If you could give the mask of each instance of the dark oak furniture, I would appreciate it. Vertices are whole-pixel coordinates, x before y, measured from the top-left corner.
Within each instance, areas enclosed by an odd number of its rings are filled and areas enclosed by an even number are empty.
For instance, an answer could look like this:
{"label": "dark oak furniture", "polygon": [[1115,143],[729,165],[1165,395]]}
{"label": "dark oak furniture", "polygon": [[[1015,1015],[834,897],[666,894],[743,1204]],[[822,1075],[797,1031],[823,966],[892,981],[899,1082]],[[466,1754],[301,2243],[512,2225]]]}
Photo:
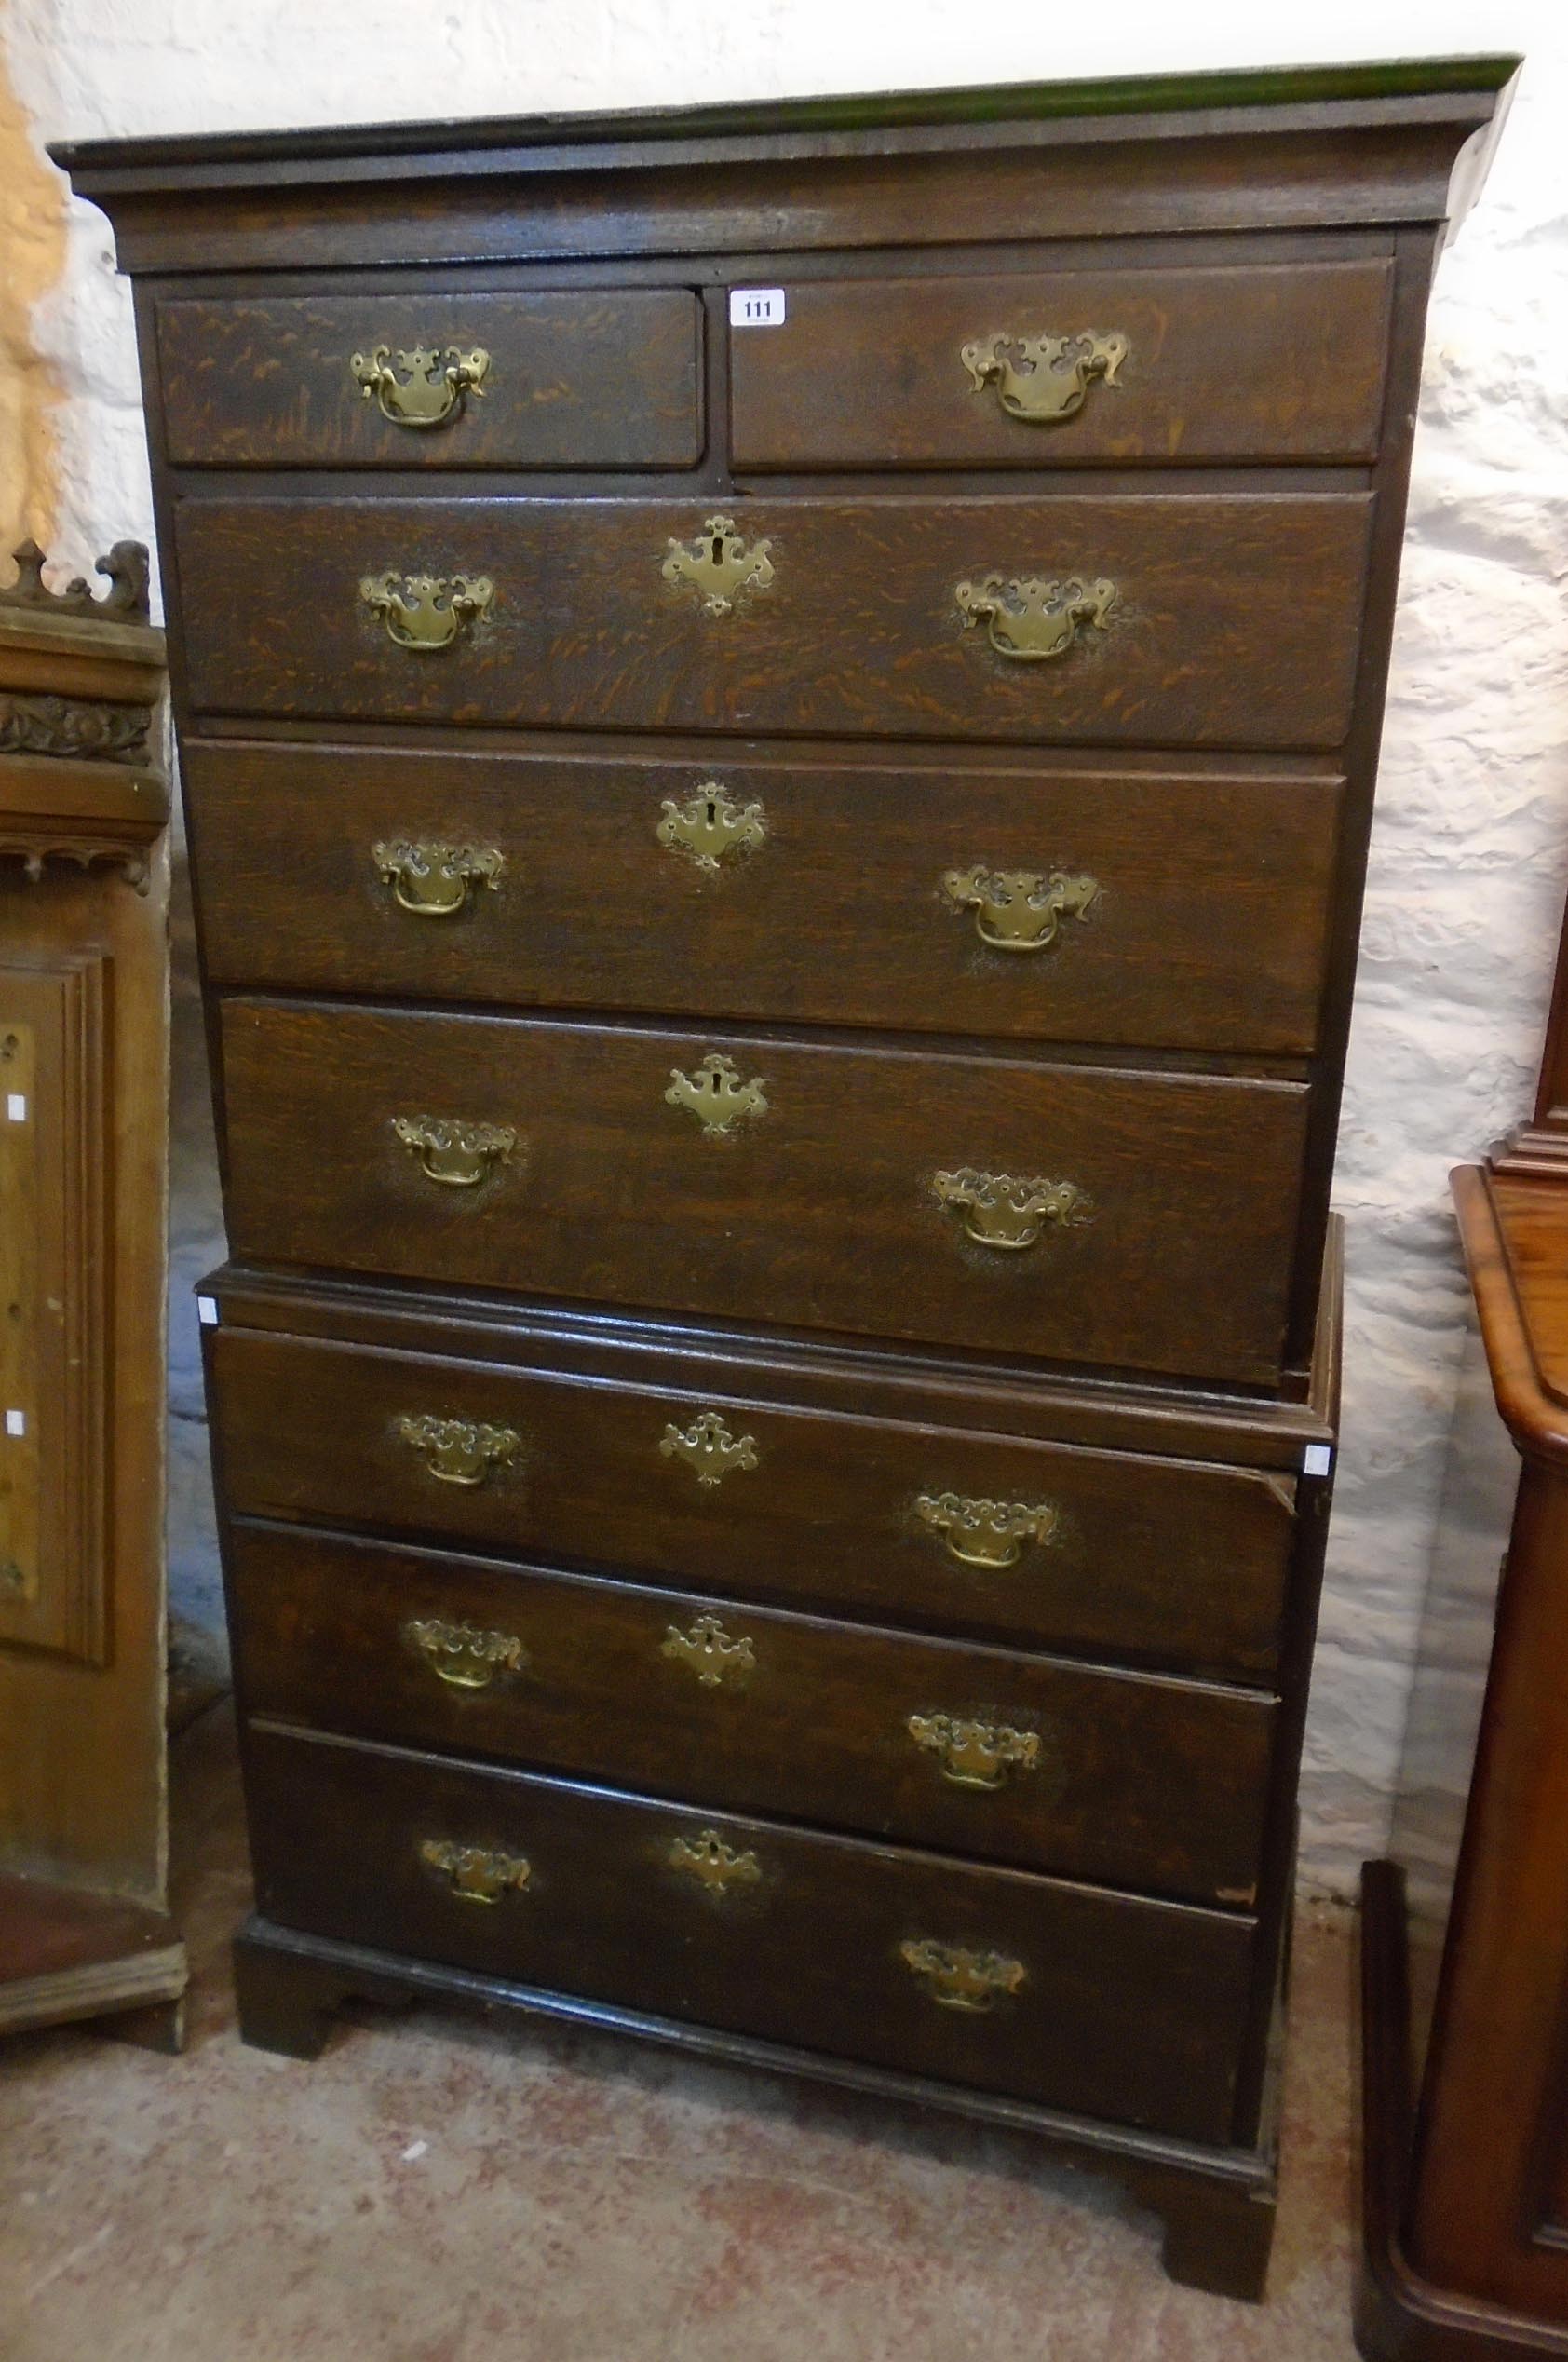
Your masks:
{"label": "dark oak furniture", "polygon": [[261,1909],[238,1946],[246,2034],[310,2056],[342,1998],[436,1992],[603,2025],[1034,2131],[1128,2175],[1165,2217],[1169,2268],[1209,2287],[1260,2294],[1273,2221],[1275,2094],[1299,1753],[1335,1435],[1339,1278],[1328,1193],[1426,288],[1461,151],[1475,156],[1512,66],[1510,61],[75,148],[63,158],[135,275],[235,1257],[214,1283],[209,1361]]}
{"label": "dark oak furniture", "polygon": [[[1358,2322],[1361,2350],[1380,2362],[1498,2362],[1524,2354],[1568,2355],[1568,2060],[1563,2048],[1568,1972],[1568,1728],[1561,1668],[1568,1658],[1568,929],[1564,931],[1534,1118],[1486,1162],[1453,1173],[1454,1201],[1496,1411],[1521,1459],[1509,1546],[1490,1608],[1496,1620],[1478,1718],[1461,1719],[1457,1742],[1473,1741],[1473,1763],[1456,1850],[1444,1854],[1413,1813],[1411,1864],[1420,1881],[1416,1923],[1407,1929],[1406,1863],[1399,1855],[1364,1868],[1362,1939],[1364,2250]],[[1443,1769],[1429,1750],[1406,1741],[1406,1777]],[[1435,1977],[1423,1976],[1426,1951],[1435,1953]]]}
{"label": "dark oak furniture", "polygon": [[100,564],[104,582],[45,586],[42,552],[24,544],[14,581],[0,585],[0,2033],[81,2018],[164,2049],[179,2047],[186,1956],[166,1903],[164,1430],[169,1018],[167,788],[155,727],[164,688],[164,634],[148,621],[146,548],[123,542]]}

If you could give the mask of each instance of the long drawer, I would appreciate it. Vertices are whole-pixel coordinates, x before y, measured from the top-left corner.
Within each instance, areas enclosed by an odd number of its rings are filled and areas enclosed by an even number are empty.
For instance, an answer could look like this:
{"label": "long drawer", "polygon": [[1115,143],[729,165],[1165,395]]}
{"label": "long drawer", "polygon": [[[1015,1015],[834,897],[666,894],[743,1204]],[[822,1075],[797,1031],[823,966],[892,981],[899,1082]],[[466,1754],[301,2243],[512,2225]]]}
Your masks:
{"label": "long drawer", "polygon": [[517,1773],[252,1728],[247,1741],[247,1775],[259,1907],[275,1922],[673,2019],[708,2025],[1213,2143],[1229,2138],[1255,1938],[1253,1921],[1222,1914]]}
{"label": "long drawer", "polygon": [[184,498],[174,518],[190,705],[201,713],[619,729],[653,727],[886,737],[1334,749],[1348,730],[1372,499],[1362,493],[745,499],[728,520],[696,500]]}
{"label": "long drawer", "polygon": [[1343,782],[1331,777],[1176,769],[1081,770],[1037,761],[993,768],[933,762],[617,758],[193,743],[183,748],[182,782],[197,835],[206,971],[218,983],[489,1003],[625,1009],[1239,1052],[1307,1052],[1317,1040]]}
{"label": "long drawer", "polygon": [[1307,1090],[1292,1083],[1127,1072],[833,1042],[235,998],[222,1004],[230,1244],[239,1257],[966,1346],[1264,1384],[1277,1378],[1299,1196]]}
{"label": "long drawer", "polygon": [[1264,1472],[1051,1444],[927,1423],[812,1411],[782,1401],[683,1392],[675,1364],[665,1386],[632,1387],[549,1368],[525,1370],[224,1325],[209,1332],[209,1399],[228,1500],[237,1512],[419,1536],[582,1566],[620,1568],[642,1579],[1023,1646],[1060,1648],[1248,1679],[1266,1679],[1276,1663],[1294,1525],[1291,1479]]}
{"label": "long drawer", "polygon": [[1276,1707],[1263,1696],[682,1595],[625,1583],[241,1522],[229,1534],[229,1577],[240,1687],[248,1711],[328,1729],[532,1764],[737,1809],[769,1812],[1160,1894],[1250,1907],[1256,1885]]}
{"label": "long drawer", "polygon": [[164,298],[155,308],[166,453],[174,465],[412,468],[690,467],[702,453],[701,310],[693,292],[683,289],[412,290],[407,285],[345,295]]}
{"label": "long drawer", "polygon": [[764,330],[731,329],[732,460],[738,469],[960,466],[1040,468],[1276,459],[1367,461],[1379,437],[1392,264],[1382,256],[1345,261],[1237,267],[1045,269],[909,278],[795,279],[785,288],[784,318]]}

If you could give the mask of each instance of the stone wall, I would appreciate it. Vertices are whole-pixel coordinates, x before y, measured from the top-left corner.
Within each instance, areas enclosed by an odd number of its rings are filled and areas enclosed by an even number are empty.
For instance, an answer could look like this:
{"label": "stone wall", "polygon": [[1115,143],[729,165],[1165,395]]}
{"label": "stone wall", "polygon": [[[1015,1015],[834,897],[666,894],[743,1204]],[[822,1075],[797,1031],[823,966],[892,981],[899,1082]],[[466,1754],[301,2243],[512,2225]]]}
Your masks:
{"label": "stone wall", "polygon": [[[1304,1875],[1343,1892],[1359,1857],[1384,1842],[1417,1622],[1433,1544],[1466,1320],[1446,1193],[1446,1168],[1480,1150],[1525,1109],[1568,866],[1568,667],[1562,590],[1568,555],[1568,196],[1561,154],[1568,109],[1568,23],[1559,0],[1498,0],[1480,30],[1490,45],[1525,49],[1531,65],[1487,193],[1442,265],[1435,299],[1336,1197],[1347,1221],[1351,1282],[1345,1444],[1303,1802]],[[241,13],[216,0],[9,0],[5,53],[34,139],[577,106],[1462,50],[1477,46],[1475,11],[1454,0],[1284,0],[1266,15],[1230,0],[1185,14],[1129,0],[1119,10],[954,12],[946,0],[471,0],[462,11],[420,0],[267,0]],[[151,534],[128,303],[101,219],[74,207],[64,251],[61,191],[22,140],[0,79],[0,166],[7,241],[0,301],[0,515],[25,521],[75,566],[122,533]],[[210,1615],[215,1595],[188,1283],[219,1250],[186,928],[177,943],[177,1014],[182,1052],[175,1118],[174,1580],[181,1597]],[[1502,1545],[1496,1499],[1475,1507],[1478,1553]]]}

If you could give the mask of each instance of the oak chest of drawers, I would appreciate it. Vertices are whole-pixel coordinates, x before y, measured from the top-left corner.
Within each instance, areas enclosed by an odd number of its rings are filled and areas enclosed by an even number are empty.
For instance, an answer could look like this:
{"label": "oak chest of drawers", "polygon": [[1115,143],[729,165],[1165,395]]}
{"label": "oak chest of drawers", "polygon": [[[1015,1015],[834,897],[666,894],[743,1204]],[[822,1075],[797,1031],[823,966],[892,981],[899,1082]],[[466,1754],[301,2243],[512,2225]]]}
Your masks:
{"label": "oak chest of drawers", "polygon": [[1275,2078],[1299,1752],[1334,1440],[1338,1272],[1327,1200],[1426,294],[1457,155],[1494,118],[1507,62],[74,149],[73,178],[111,213],[136,286],[234,1259],[216,1279],[209,1367],[260,1911],[238,1940],[246,2035],[309,2056],[342,1998],[432,1992],[588,2020],[1035,2132],[1126,2173],[1165,2217],[1169,2267],[1211,2287],[1260,2291],[1273,2218]]}

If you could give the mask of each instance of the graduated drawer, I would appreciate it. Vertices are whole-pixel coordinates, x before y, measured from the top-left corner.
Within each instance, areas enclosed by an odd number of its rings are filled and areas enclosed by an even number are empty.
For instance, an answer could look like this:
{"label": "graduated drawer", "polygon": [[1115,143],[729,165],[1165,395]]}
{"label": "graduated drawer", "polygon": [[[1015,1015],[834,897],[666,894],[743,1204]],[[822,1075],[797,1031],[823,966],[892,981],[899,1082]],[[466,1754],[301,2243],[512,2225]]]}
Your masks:
{"label": "graduated drawer", "polygon": [[692,760],[383,751],[195,743],[183,748],[183,784],[196,821],[206,965],[211,981],[445,1000],[642,1010],[1230,1052],[1309,1052],[1317,1038],[1343,784],[1337,778],[1163,770],[1088,771],[1037,762],[984,769],[957,763]]}
{"label": "graduated drawer", "polygon": [[238,1521],[229,1529],[228,1581],[240,1679],[248,1711],[328,1730],[523,1763],[1167,1894],[1250,1907],[1255,1894],[1276,1705],[1261,1695],[703,1598],[629,1583]]}
{"label": "graduated drawer", "polygon": [[658,1581],[1037,1647],[1057,1647],[1259,1680],[1274,1668],[1295,1521],[1289,1476],[807,1409],[777,1402],[612,1384],[552,1370],[486,1365],[224,1325],[208,1334],[210,1402],[228,1502],[238,1513],[349,1525],[626,1571]]}
{"label": "graduated drawer", "polygon": [[[750,588],[708,569],[716,544],[711,500],[186,499],[175,509],[175,535],[190,703],[197,711],[304,718],[981,739],[1331,748],[1344,740],[1350,716],[1372,497],[1338,494],[743,500],[735,506]],[[1068,605],[1041,592],[1031,614],[981,613],[990,580],[1077,586]],[[999,653],[1003,642],[1055,655]]]}
{"label": "graduated drawer", "polygon": [[222,1003],[229,1239],[237,1257],[927,1341],[1253,1383],[1277,1378],[1301,1183],[1307,1089],[1292,1083],[1132,1072],[832,1041],[237,998]]}
{"label": "graduated drawer", "polygon": [[171,465],[412,468],[690,467],[702,455],[701,310],[689,290],[654,289],[456,293],[443,290],[290,298],[165,298],[155,306],[156,338],[166,453]]}
{"label": "graduated drawer", "polygon": [[1052,270],[939,278],[795,281],[786,288],[783,322],[764,329],[732,328],[730,342],[732,456],[737,468],[1053,466],[1273,460],[1365,462],[1379,442],[1392,263],[1380,258],[1249,267]]}
{"label": "graduated drawer", "polygon": [[1244,1917],[1152,1900],[526,1774],[252,1728],[245,1752],[259,1907],[274,1922],[553,1990],[1212,2142],[1228,2139],[1252,1968],[1256,1924]]}

